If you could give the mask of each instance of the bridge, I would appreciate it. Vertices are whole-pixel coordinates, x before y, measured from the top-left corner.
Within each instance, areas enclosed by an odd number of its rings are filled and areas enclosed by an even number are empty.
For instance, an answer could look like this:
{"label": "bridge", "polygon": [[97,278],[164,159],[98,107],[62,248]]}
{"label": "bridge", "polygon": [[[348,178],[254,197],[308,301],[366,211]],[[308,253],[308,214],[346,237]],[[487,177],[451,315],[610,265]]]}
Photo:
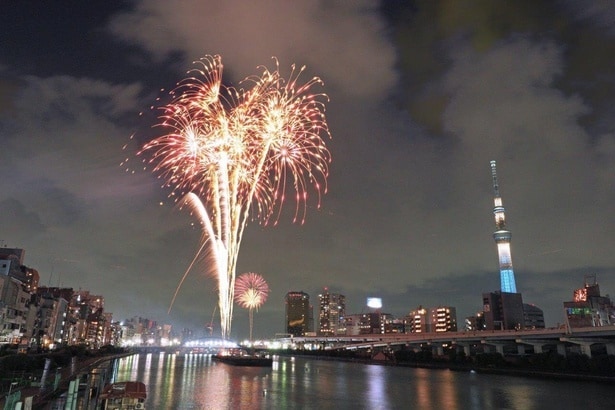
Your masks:
{"label": "bridge", "polygon": [[[519,355],[555,351],[565,357],[568,353],[581,353],[590,357],[594,354],[602,354],[615,355],[615,325],[601,327],[532,329],[528,330],[510,330],[416,333],[367,334],[348,336],[308,336],[294,337],[289,335],[252,342],[243,346],[263,350],[360,350],[373,352],[398,350],[402,348],[409,348],[417,351],[431,348],[434,355],[442,356],[445,349],[455,349],[463,352],[467,356],[483,353],[497,352],[503,355]],[[182,346],[143,346],[130,348],[139,353],[196,353],[215,354],[221,349],[239,347],[240,344],[233,341],[210,337],[185,342]]]}
{"label": "bridge", "polygon": [[152,353],[178,353],[195,353],[216,354],[220,349],[240,347],[236,342],[219,338],[209,337],[187,341],[181,345],[164,346],[150,345],[136,346],[130,347],[130,350],[135,353],[141,353],[145,354]]}
{"label": "bridge", "polygon": [[398,349],[404,346],[418,350],[431,347],[436,355],[442,355],[445,348],[453,348],[461,350],[468,356],[477,352],[496,352],[502,354],[515,354],[538,353],[555,350],[562,355],[572,352],[578,352],[591,357],[592,353],[605,351],[609,355],[615,355],[615,326],[575,328],[570,329],[560,328],[521,330],[510,330],[398,334],[369,334],[349,336],[330,336],[284,337],[256,343],[255,347],[268,349],[283,348],[313,350],[317,349],[332,350],[355,350],[362,349],[369,350]]}

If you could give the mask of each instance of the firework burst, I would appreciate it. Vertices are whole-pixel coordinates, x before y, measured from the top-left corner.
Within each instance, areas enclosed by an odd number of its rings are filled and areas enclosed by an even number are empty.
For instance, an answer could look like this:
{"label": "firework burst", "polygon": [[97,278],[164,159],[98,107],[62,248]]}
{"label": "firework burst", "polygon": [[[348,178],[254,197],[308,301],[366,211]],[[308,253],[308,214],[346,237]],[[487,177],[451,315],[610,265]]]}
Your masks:
{"label": "firework burst", "polygon": [[249,272],[238,276],[235,285],[235,300],[240,306],[249,310],[249,314],[250,340],[252,340],[253,320],[253,311],[259,309],[267,299],[269,292],[269,288],[262,276],[256,273]]}
{"label": "firework burst", "polygon": [[143,161],[151,166],[181,205],[188,205],[195,210],[203,227],[203,249],[212,259],[211,269],[218,280],[219,304],[222,338],[230,335],[233,305],[236,264],[243,231],[250,218],[265,224],[277,224],[289,191],[294,193],[295,207],[293,222],[305,222],[309,189],[316,191],[316,206],[320,207],[321,195],[326,193],[330,155],[322,137],[330,136],[324,112],[327,95],[310,93],[311,87],[323,84],[317,76],[299,86],[298,80],[304,68],[297,70],[293,65],[289,79],[281,78],[278,61],[273,71],[263,66],[261,75],[246,77],[238,88],[225,86],[222,82],[223,67],[220,56],[208,56],[195,63],[197,67],[171,91],[171,102],[161,108],[159,127],[164,133],[144,145],[139,155],[148,156]]}

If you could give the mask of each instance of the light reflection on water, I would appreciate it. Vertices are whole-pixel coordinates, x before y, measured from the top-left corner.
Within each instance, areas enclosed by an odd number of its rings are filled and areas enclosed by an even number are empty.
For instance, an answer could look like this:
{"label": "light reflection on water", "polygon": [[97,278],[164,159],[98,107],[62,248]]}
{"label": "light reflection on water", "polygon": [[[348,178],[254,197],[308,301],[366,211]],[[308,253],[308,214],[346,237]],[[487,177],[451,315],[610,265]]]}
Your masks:
{"label": "light reflection on water", "polygon": [[150,354],[130,356],[119,360],[114,370],[115,381],[140,380],[147,384],[148,393],[146,409],[329,409],[341,410],[346,409],[450,409],[454,410],[511,409],[569,409],[580,408],[591,409],[614,408],[615,390],[610,385],[585,382],[559,381],[442,370],[420,369],[285,357],[276,357],[272,368],[238,367],[212,361],[211,356],[199,354],[189,355]]}

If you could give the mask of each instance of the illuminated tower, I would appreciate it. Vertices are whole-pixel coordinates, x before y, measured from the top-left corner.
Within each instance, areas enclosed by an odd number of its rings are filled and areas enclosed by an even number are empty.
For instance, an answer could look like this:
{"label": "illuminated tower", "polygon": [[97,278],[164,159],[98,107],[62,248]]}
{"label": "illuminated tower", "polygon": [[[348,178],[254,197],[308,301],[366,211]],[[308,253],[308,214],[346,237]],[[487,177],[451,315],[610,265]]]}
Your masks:
{"label": "illuminated tower", "polygon": [[496,227],[497,230],[493,233],[493,236],[498,248],[501,285],[501,292],[516,293],[516,287],[512,263],[510,246],[511,236],[511,232],[506,229],[505,216],[505,209],[502,204],[502,200],[500,196],[496,170],[496,161],[490,161],[491,167],[494,191],[494,212]]}

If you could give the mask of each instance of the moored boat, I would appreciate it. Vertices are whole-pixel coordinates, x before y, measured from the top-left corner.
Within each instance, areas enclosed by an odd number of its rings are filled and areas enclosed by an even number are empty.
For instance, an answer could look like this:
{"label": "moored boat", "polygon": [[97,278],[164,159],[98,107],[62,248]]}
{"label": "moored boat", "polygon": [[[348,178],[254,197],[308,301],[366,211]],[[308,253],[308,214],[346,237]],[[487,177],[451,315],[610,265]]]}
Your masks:
{"label": "moored boat", "polygon": [[126,381],[124,382],[118,382],[109,384],[105,386],[100,396],[102,404],[101,410],[121,410],[136,409],[140,410],[145,409],[144,403],[147,395],[146,392],[146,387],[144,383],[136,381]]}
{"label": "moored boat", "polygon": [[215,360],[224,363],[237,366],[268,367],[272,367],[273,359],[269,356],[250,353],[242,349],[228,349],[220,352],[212,357]]}

